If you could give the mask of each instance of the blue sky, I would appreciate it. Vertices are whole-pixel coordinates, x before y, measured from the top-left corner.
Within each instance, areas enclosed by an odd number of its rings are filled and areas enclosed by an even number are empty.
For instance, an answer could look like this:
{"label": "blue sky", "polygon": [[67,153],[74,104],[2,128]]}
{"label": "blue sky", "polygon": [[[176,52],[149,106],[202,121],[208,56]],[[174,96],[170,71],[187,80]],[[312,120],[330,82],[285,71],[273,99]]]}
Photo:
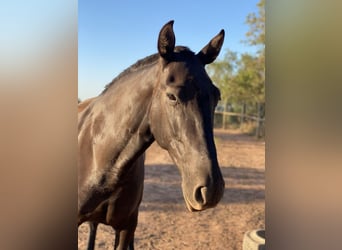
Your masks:
{"label": "blue sky", "polygon": [[256,5],[260,0],[237,0],[187,1],[183,0],[163,1],[152,0],[146,1],[138,1],[128,0],[124,1],[104,0],[99,1],[87,0],[79,0],[78,5],[78,58],[79,62],[78,71],[78,93],[81,100],[100,94],[106,84],[127,67],[144,57],[157,52],[157,39],[161,27],[170,20],[175,20],[174,27],[176,38],[176,45],[182,45],[187,46],[195,52],[200,50],[223,28],[226,32],[225,42],[220,57],[224,55],[226,48],[239,53],[247,52],[254,53],[257,49],[241,42],[249,28],[245,23],[247,14],[258,11]]}

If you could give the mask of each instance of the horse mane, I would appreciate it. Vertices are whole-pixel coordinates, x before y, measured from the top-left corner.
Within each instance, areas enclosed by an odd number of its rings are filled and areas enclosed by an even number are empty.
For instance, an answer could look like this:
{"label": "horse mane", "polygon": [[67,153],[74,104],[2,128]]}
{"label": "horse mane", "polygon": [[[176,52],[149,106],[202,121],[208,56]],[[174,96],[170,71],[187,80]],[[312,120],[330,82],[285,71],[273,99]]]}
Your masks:
{"label": "horse mane", "polygon": [[[135,63],[123,71],[108,84],[105,87],[101,94],[101,95],[105,93],[109,88],[125,76],[138,70],[146,66],[148,66],[154,63],[158,60],[160,54],[156,53],[139,60]],[[188,55],[194,55],[194,54],[188,47],[182,46],[176,46],[174,52],[176,53]]]}
{"label": "horse mane", "polygon": [[157,53],[152,55],[151,55],[139,60],[135,63],[123,71],[108,84],[105,87],[101,94],[104,94],[108,89],[122,78],[127,75],[140,69],[146,66],[150,65],[154,63],[158,60],[159,56],[159,54]]}

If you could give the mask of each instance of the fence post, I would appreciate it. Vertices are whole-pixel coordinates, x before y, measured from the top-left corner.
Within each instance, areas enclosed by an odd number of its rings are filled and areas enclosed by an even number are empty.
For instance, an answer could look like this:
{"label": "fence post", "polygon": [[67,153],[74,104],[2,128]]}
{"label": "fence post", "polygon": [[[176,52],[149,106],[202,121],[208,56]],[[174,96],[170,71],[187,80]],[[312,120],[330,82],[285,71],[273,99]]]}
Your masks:
{"label": "fence post", "polygon": [[246,111],[246,104],[247,103],[243,102],[242,107],[240,119],[240,129],[243,129],[243,127]]}
{"label": "fence post", "polygon": [[225,103],[224,107],[224,111],[222,117],[222,128],[225,129],[226,129],[226,119],[227,121],[226,117],[227,107],[227,103]]}
{"label": "fence post", "polygon": [[257,118],[257,124],[255,137],[258,138],[260,138],[260,134],[261,122],[261,105],[259,101],[257,104],[257,113],[258,111]]}

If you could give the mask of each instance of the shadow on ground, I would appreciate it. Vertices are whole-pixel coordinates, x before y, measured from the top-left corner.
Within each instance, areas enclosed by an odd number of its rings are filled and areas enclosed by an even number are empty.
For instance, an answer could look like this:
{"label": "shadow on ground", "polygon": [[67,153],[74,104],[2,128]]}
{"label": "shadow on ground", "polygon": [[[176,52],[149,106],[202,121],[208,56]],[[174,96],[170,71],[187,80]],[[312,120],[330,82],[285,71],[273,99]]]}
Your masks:
{"label": "shadow on ground", "polygon": [[[175,165],[167,164],[162,165],[146,165],[144,191],[143,201],[140,210],[157,210],[172,209],[176,210],[180,209],[184,209],[184,201],[181,188],[181,178],[178,170]],[[248,203],[258,201],[263,201],[265,198],[265,192],[264,187],[265,183],[264,176],[265,175],[264,170],[245,167],[221,167],[222,174],[225,180],[226,184],[225,192],[221,202],[225,204],[240,203]]]}

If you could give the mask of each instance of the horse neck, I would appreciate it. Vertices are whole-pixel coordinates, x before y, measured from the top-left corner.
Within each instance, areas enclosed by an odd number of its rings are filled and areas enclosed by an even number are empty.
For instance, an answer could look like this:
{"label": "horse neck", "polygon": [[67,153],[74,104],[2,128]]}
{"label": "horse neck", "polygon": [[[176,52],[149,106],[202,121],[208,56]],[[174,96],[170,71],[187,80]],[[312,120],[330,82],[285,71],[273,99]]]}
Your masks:
{"label": "horse neck", "polygon": [[104,157],[107,159],[106,165],[114,167],[116,175],[114,175],[117,179],[121,172],[125,172],[124,169],[128,167],[150,146],[154,139],[150,131],[149,122],[149,115],[153,92],[157,76],[157,66],[155,65],[130,74],[122,78],[112,86],[102,95],[97,99],[95,108],[102,109],[104,116],[102,117],[105,127],[102,131],[102,136],[106,141],[103,145],[112,145],[111,149],[106,151],[108,155]]}

